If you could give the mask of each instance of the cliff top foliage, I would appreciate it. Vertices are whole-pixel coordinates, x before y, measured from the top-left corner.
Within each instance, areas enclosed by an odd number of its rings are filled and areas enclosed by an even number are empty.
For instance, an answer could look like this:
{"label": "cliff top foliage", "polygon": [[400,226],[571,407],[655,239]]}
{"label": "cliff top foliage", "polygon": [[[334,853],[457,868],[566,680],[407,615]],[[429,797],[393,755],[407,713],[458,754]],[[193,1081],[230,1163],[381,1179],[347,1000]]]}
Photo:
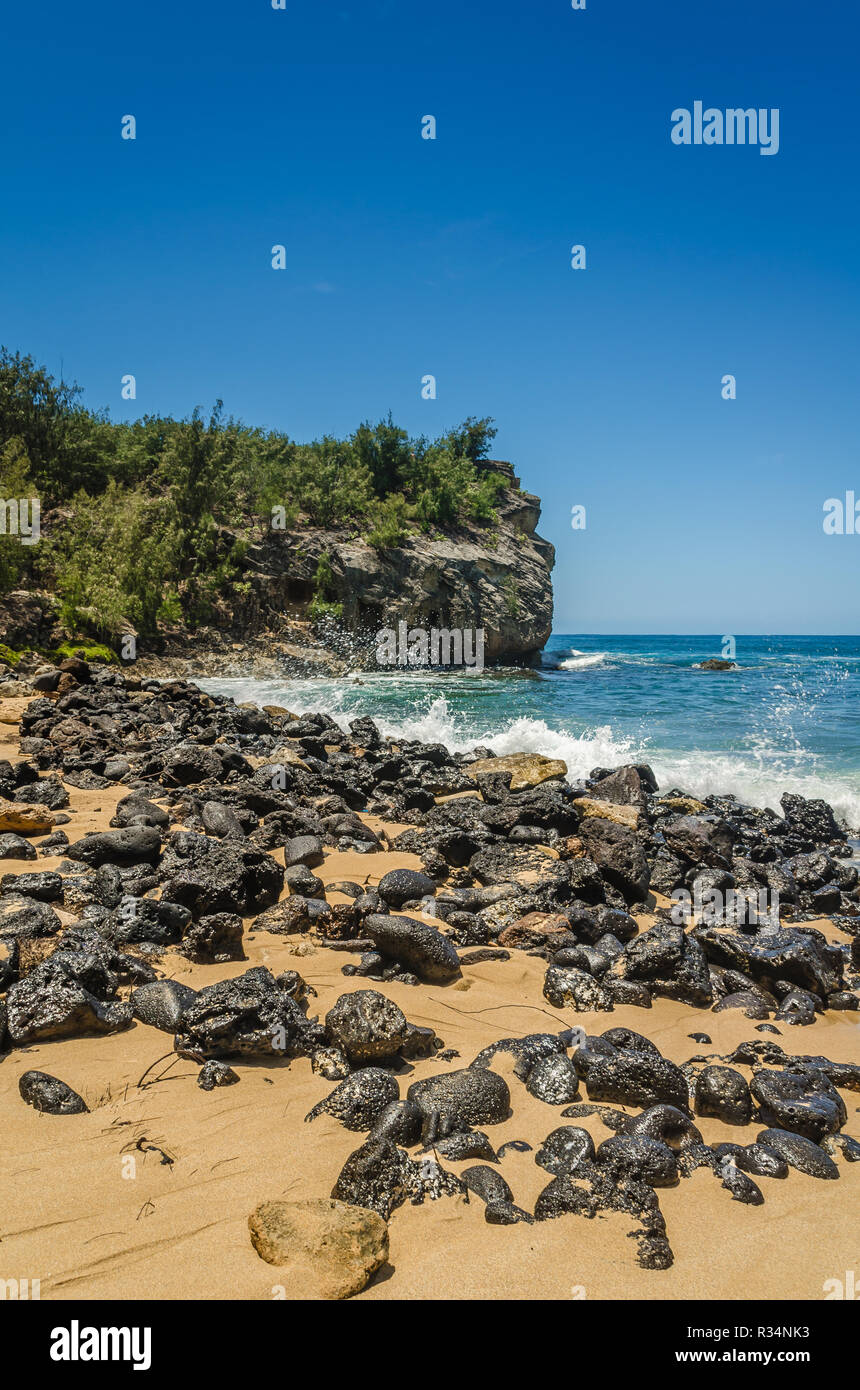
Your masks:
{"label": "cliff top foliage", "polygon": [[[465,522],[492,525],[503,478],[479,467],[496,432],[490,419],[470,418],[438,439],[412,438],[391,419],[361,424],[351,436],[297,443],[283,433],[251,427],[225,414],[219,400],[207,418],[197,409],[185,419],[148,416],[126,424],[81,405],[81,387],[56,380],[31,358],[0,347],[0,499],[39,497],[42,515],[53,513],[39,545],[28,547],[0,534],[0,595],[31,581],[51,588],[60,599],[60,620],[72,629],[115,635],[129,621],[140,633],[153,633],[159,624],[205,623],[215,615],[217,602],[242,589],[242,555],[267,532],[275,506],[289,529],[312,527],[346,530],[380,549],[400,545],[410,533],[452,528]],[[225,544],[225,527],[234,533]]]}

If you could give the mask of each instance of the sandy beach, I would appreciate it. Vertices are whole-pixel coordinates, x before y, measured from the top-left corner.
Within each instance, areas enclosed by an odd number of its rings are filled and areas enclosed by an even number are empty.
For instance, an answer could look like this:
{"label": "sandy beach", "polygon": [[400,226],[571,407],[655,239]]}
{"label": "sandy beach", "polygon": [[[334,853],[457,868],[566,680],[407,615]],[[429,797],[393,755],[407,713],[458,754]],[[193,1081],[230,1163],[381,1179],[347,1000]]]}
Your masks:
{"label": "sandy beach", "polygon": [[[327,1114],[306,1125],[305,1114],[333,1088],[306,1060],[235,1059],[240,1084],[206,1093],[196,1086],[198,1066],[171,1053],[169,1036],[138,1023],[118,1034],[45,1042],[0,1057],[0,1123],[3,1157],[0,1185],[0,1277],[40,1280],[41,1299],[262,1299],[307,1297],[301,1281],[259,1259],[248,1237],[248,1215],[263,1200],[326,1197],[358,1138]],[[838,1185],[792,1171],[787,1180],[761,1180],[766,1202],[758,1208],[735,1202],[706,1169],[659,1195],[676,1258],[670,1270],[652,1271],[637,1266],[628,1217],[617,1214],[499,1227],[486,1224],[481,1201],[450,1198],[399,1207],[389,1220],[390,1257],[359,1299],[822,1299],[824,1283],[859,1265],[860,1167],[840,1161]],[[618,1005],[611,1017],[553,1009],[541,995],[546,961],[515,951],[510,959],[463,965],[463,979],[445,986],[386,984],[384,990],[416,1024],[432,1027],[465,1067],[482,1047],[501,1037],[580,1024],[590,1033],[622,1025],[642,1032],[677,1064],[704,1053],[724,1054],[758,1034],[740,1011],[713,1013],[659,997],[650,1011]],[[200,966],[169,950],[159,963],[160,972],[198,988],[262,964],[274,972],[297,969],[315,992],[309,1011],[323,1016],[339,996],[368,983],[340,972],[355,956],[299,937],[247,931],[244,961]],[[531,1152],[507,1151],[501,1168],[520,1205],[530,1209],[548,1177],[533,1155],[559,1115],[512,1077],[512,1059],[500,1054],[494,1064],[512,1086],[513,1114],[489,1132],[495,1146],[512,1139],[529,1141]],[[857,1014],[829,1011],[811,1027],[782,1029],[785,1051],[858,1061]],[[20,1101],[20,1073],[35,1068],[60,1077],[82,1095],[91,1113],[61,1117],[40,1113]],[[392,867],[420,868],[417,856],[399,853],[364,855],[327,850],[319,875],[327,885],[345,878],[373,885]],[[70,839],[107,827],[123,786],[97,791],[70,790]],[[0,759],[18,759],[16,723],[26,700],[2,701]],[[708,1118],[697,1120],[705,1142],[752,1141],[761,1124],[741,1129]],[[431,1059],[402,1064],[400,1088],[440,1067]],[[7,874],[56,868],[61,858],[3,862]],[[843,1132],[860,1140],[858,1093],[843,1091],[849,1117]],[[596,1114],[579,1121],[599,1142],[611,1133]],[[713,1045],[700,1047],[689,1034],[708,1032]],[[835,940],[846,940],[824,920],[817,925]],[[470,1165],[445,1161],[454,1173]]]}

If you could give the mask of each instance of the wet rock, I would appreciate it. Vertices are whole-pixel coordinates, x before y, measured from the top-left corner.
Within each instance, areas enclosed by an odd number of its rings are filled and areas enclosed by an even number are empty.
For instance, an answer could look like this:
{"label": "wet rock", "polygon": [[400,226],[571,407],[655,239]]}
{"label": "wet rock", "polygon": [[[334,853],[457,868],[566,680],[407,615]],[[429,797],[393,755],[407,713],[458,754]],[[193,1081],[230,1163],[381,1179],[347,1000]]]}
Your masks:
{"label": "wet rock", "polygon": [[180,950],[188,959],[203,963],[223,963],[228,961],[244,959],[242,918],[236,914],[223,912],[201,917],[184,931]]}
{"label": "wet rock", "polygon": [[377,891],[387,905],[396,909],[402,908],[406,902],[422,898],[428,895],[434,895],[436,891],[436,882],[427,875],[410,869],[395,869],[385,874],[379,883]]}
{"label": "wet rock", "polygon": [[9,833],[0,834],[0,860],[11,859],[20,859],[29,860],[37,858],[37,851],[31,844],[20,835]]}
{"label": "wet rock", "polygon": [[643,1108],[662,1103],[672,1105],[685,1112],[688,1106],[688,1085],[679,1067],[661,1056],[633,1050],[625,1050],[609,1055],[595,1055],[588,1060],[585,1075],[586,1090],[590,1099]]}
{"label": "wet rock", "polygon": [[489,1224],[502,1225],[515,1224],[519,1221],[532,1222],[533,1218],[513,1203],[513,1195],[509,1186],[498,1170],[480,1164],[462,1172],[462,1180],[467,1189],[481,1199],[485,1204],[485,1219]]}
{"label": "wet rock", "polygon": [[239,1081],[237,1073],[224,1062],[210,1059],[203,1066],[198,1074],[197,1085],[205,1091],[210,1091],[218,1087],[232,1085]]}
{"label": "wet rock", "polygon": [[589,857],[597,866],[603,878],[621,893],[628,904],[644,902],[647,896],[650,879],[650,870],[642,847],[633,830],[626,826],[594,818],[585,821],[580,825],[579,832]]}
{"label": "wet rock", "polygon": [[670,851],[692,864],[727,869],[731,867],[734,833],[731,826],[719,816],[709,814],[697,816],[682,816],[670,821],[662,823],[661,828]]}
{"label": "wet rock", "polygon": [[110,822],[111,826],[121,828],[138,825],[166,829],[169,823],[169,818],[167,812],[140,794],[135,793],[121,799],[118,803],[113,817]]}
{"label": "wet rock", "polygon": [[164,759],[161,779],[166,786],[187,786],[211,780],[218,780],[223,777],[223,765],[221,759],[213,749],[190,743],[177,745],[168,752]]}
{"label": "wet rock", "polygon": [[479,1052],[471,1064],[473,1068],[488,1068],[498,1052],[508,1053],[515,1058],[514,1074],[518,1079],[525,1082],[536,1065],[542,1059],[557,1055],[564,1055],[571,1035],[567,1033],[557,1034],[530,1034],[520,1038],[504,1038],[490,1044]]}
{"label": "wet rock", "polygon": [[[285,866],[289,868],[298,865],[303,865],[309,868],[319,867],[324,861],[323,842],[321,837],[312,835],[303,835],[288,839],[284,847]],[[358,896],[361,890],[355,885],[350,885],[358,890],[350,896]]]}
{"label": "wet rock", "polygon": [[755,1176],[762,1176],[782,1179],[788,1176],[788,1165],[779,1154],[763,1145],[755,1143],[741,1145],[730,1143],[721,1143],[714,1146],[713,1151],[718,1163],[725,1157],[730,1156],[738,1168]]}
{"label": "wet rock", "polygon": [[284,871],[270,855],[248,844],[214,840],[187,832],[178,832],[172,839],[161,866],[164,876],[162,895],[188,908],[195,919],[223,912],[234,913],[244,916],[259,912],[277,902],[283,887]]}
{"label": "wet rock", "polygon": [[157,864],[161,848],[161,836],[156,827],[142,825],[134,825],[129,827],[90,834],[67,847],[66,856],[95,868],[107,863],[125,865],[141,863]]}
{"label": "wet rock", "polygon": [[387,1220],[394,1209],[408,1199],[414,1204],[420,1204],[427,1195],[433,1200],[445,1195],[459,1195],[465,1190],[461,1181],[427,1157],[415,1163],[391,1141],[369,1141],[354,1152],[347,1160],[333,1188],[332,1195],[335,1199],[370,1208]]}
{"label": "wet rock", "polygon": [[164,899],[139,898],[124,894],[111,917],[111,932],[116,941],[130,944],[148,942],[164,946],[176,942],[192,920],[188,909]]}
{"label": "wet rock", "polygon": [[711,1064],[698,1073],[694,1085],[695,1110],[698,1115],[718,1118],[727,1123],[744,1125],[749,1123],[752,1115],[752,1102],[746,1080],[740,1073],[729,1067]]}
{"label": "wet rock", "polygon": [[670,1148],[659,1140],[640,1134],[616,1134],[603,1141],[596,1150],[595,1161],[619,1177],[635,1178],[651,1186],[671,1186],[678,1181],[678,1168],[675,1156]]}
{"label": "wet rock", "polygon": [[731,1157],[727,1156],[719,1161],[718,1172],[724,1188],[731,1192],[733,1199],[748,1205],[762,1205],[765,1199],[759,1187],[748,1174],[736,1166]]}
{"label": "wet rock", "polygon": [[630,1118],[623,1132],[656,1139],[674,1151],[684,1151],[701,1142],[701,1135],[692,1120],[675,1106],[661,1104],[650,1107],[637,1116]]}
{"label": "wet rock", "polygon": [[376,1117],[368,1135],[368,1143],[385,1140],[408,1146],[415,1144],[420,1140],[423,1117],[417,1105],[409,1100],[396,1100],[389,1103]]}
{"label": "wet rock", "polygon": [[307,899],[325,899],[325,890],[323,882],[304,864],[296,864],[286,869],[284,875],[284,882],[291,895],[300,895]]}
{"label": "wet rock", "polygon": [[129,999],[135,1019],[144,1024],[172,1034],[179,1031],[184,1011],[197,997],[197,991],[175,980],[165,979],[145,984],[133,991]]}
{"label": "wet rock", "polygon": [[40,1112],[57,1115],[87,1113],[88,1108],[80,1095],[64,1082],[41,1071],[31,1070],[23,1073],[19,1079],[19,1092],[25,1102]]}
{"label": "wet rock", "polygon": [[776,1020],[795,1026],[809,1026],[815,1022],[816,1010],[814,997],[807,990],[793,989],[786,994],[781,1002],[776,1014]]}
{"label": "wet rock", "polygon": [[207,801],[202,808],[201,819],[207,833],[221,839],[234,838],[243,840],[245,833],[237,814],[229,807],[214,801]]}
{"label": "wet rock", "polygon": [[3,875],[0,879],[0,895],[11,893],[21,894],[41,902],[62,902],[63,894],[63,881],[60,874],[52,872],[37,872],[31,873]]}
{"label": "wet rock", "polygon": [[778,980],[807,989],[823,998],[841,987],[843,965],[838,949],[829,946],[820,933],[784,927],[777,933],[759,933],[754,936],[728,931],[718,927],[708,927],[696,930],[696,937],[701,943],[709,961],[716,965],[740,971],[771,991]]}
{"label": "wet rock", "polygon": [[345,1299],[364,1289],[376,1271],[386,1263],[389,1249],[388,1232],[385,1222],[376,1211],[330,1199],[297,1202],[277,1201],[262,1203],[249,1218],[251,1241],[258,1254],[271,1265],[289,1266],[290,1275],[295,1276],[303,1292],[327,1300]]}
{"label": "wet rock", "polygon": [[571,930],[568,918],[562,914],[532,912],[526,914],[504,928],[497,938],[500,946],[504,948],[528,950],[545,948],[555,939],[568,938]]}
{"label": "wet rock", "polygon": [[724,996],[714,1005],[713,1012],[718,1013],[736,1009],[742,1011],[748,1019],[765,1019],[769,1017],[770,1013],[768,1006],[760,996],[750,991],[741,991]]}
{"label": "wet rock", "polygon": [[707,959],[701,945],[678,924],[663,921],[642,933],[626,946],[624,962],[625,978],[634,981],[645,982],[653,992],[698,1006],[704,1006],[711,1002],[713,994]]}
{"label": "wet rock", "polygon": [[831,807],[821,799],[806,799],[797,794],[785,793],[780,800],[785,820],[786,831],[793,839],[802,842],[802,849],[811,850],[827,844],[845,839],[845,831],[838,825]]}
{"label": "wet rock", "polygon": [[478,1129],[452,1134],[436,1141],[435,1147],[439,1154],[452,1161],[461,1161],[472,1158],[484,1159],[494,1163],[499,1160],[487,1135]]}
{"label": "wet rock", "polygon": [[69,805],[69,798],[68,793],[62,783],[54,777],[39,779],[16,788],[13,794],[13,800],[17,802],[46,806],[49,810],[54,811],[62,810]]}
{"label": "wet rock", "polygon": [[23,896],[13,892],[0,896],[0,938],[13,939],[28,939],[54,936],[61,930],[61,920],[49,905],[32,898]]}

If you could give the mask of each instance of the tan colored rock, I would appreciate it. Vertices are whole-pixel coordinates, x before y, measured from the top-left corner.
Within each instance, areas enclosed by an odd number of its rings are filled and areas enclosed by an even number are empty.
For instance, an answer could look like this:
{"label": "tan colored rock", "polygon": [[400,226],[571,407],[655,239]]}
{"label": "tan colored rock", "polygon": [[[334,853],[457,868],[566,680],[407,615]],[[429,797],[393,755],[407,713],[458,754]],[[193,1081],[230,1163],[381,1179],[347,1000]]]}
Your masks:
{"label": "tan colored rock", "polygon": [[265,760],[266,764],[291,764],[306,770],[310,770],[307,765],[303,760],[297,750],[289,745],[279,747],[270,757]]}
{"label": "tan colored rock", "polygon": [[550,914],[531,911],[501,931],[498,937],[498,945],[506,948],[525,949],[543,945],[547,939],[570,933],[571,929],[569,920],[561,914]]}
{"label": "tan colored rock", "polygon": [[586,849],[580,837],[576,836],[568,836],[559,844],[559,857],[563,859],[578,859],[586,856]]}
{"label": "tan colored rock", "polygon": [[540,754],[520,752],[489,759],[482,759],[463,768],[464,774],[473,778],[478,774],[508,771],[512,773],[511,791],[538,786],[548,780],[560,780],[567,776],[567,765],[563,760],[547,758]]}
{"label": "tan colored rock", "polygon": [[702,802],[694,798],[685,796],[659,798],[657,804],[680,814],[691,815],[706,814],[709,808]]}
{"label": "tan colored rock", "polygon": [[582,819],[597,818],[628,826],[633,829],[637,829],[639,822],[639,814],[635,807],[630,805],[622,805],[598,799],[584,797],[576,799],[575,806],[577,811]]}
{"label": "tan colored rock", "polygon": [[301,1286],[307,1297],[331,1300],[345,1299],[361,1291],[376,1271],[387,1261],[389,1250],[388,1227],[376,1212],[332,1199],[263,1202],[249,1217],[250,1236],[257,1253],[270,1264],[280,1266]]}
{"label": "tan colored rock", "polygon": [[275,719],[279,719],[296,720],[298,717],[284,707],[273,705],[262,705],[263,712]]}
{"label": "tan colored rock", "polygon": [[35,805],[17,805],[5,804],[0,809],[0,832],[11,832],[26,836],[48,833],[55,825],[55,816],[44,807]]}

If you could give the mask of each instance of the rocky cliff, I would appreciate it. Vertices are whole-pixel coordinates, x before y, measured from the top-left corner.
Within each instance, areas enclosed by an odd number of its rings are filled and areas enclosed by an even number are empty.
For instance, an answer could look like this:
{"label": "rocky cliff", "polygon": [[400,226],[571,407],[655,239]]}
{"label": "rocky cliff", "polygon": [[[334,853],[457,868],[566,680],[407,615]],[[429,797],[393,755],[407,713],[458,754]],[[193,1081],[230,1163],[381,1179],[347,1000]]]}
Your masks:
{"label": "rocky cliff", "polygon": [[[535,534],[540,515],[540,498],[521,491],[511,463],[485,460],[478,467],[499,474],[505,485],[496,505],[497,522],[413,535],[394,548],[376,549],[347,529],[318,529],[299,525],[287,530],[272,529],[248,541],[247,532],[219,527],[221,550],[232,553],[241,570],[239,586],[218,602],[215,621],[192,632],[163,630],[157,643],[140,642],[137,656],[151,674],[178,674],[187,669],[199,674],[281,673],[286,669],[337,673],[357,666],[374,664],[375,633],[404,621],[411,628],[484,629],[486,664],[534,664],[552,629],[554,545]],[[19,591],[0,600],[0,641],[44,650],[84,634],[66,632],[57,622],[57,606],[49,594]],[[321,588],[320,559],[327,575]],[[321,608],[328,616],[316,621]]]}
{"label": "rocky cliff", "polygon": [[528,664],[535,662],[551,631],[553,603],[551,577],[555,547],[535,533],[541,507],[538,497],[522,492],[510,464],[487,460],[481,467],[500,473],[508,483],[497,504],[498,524],[491,526],[460,526],[456,531],[411,537],[397,548],[378,550],[349,534],[321,530],[273,531],[247,552],[244,560],[254,599],[248,618],[275,631],[285,617],[300,618],[315,594],[320,557],[326,556],[331,573],[324,598],[340,607],[340,622],[349,632],[368,637],[403,620],[411,627],[484,628],[486,662]]}

